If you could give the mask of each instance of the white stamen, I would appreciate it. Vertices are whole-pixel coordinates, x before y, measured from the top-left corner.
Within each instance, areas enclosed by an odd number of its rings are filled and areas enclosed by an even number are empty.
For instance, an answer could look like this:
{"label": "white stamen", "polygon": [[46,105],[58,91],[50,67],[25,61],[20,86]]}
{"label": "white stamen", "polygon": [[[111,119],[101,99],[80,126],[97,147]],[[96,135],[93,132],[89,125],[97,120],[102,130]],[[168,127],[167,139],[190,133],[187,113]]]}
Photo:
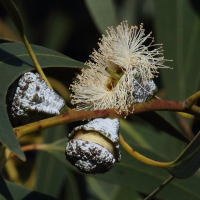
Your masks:
{"label": "white stamen", "polygon": [[[153,50],[149,50],[150,47],[159,45],[153,43],[155,39],[151,37],[151,33],[145,36],[142,23],[139,28],[136,26],[129,28],[127,22],[122,22],[114,31],[113,27],[109,28],[109,31],[106,30],[107,36],[103,35],[100,43],[98,43],[99,47],[98,51],[95,50],[90,57],[92,61],[85,63],[91,68],[89,69],[82,70],[82,74],[77,76],[74,82],[71,86],[71,90],[73,91],[72,100],[72,104],[78,104],[77,110],[95,110],[112,108],[116,109],[117,113],[130,112],[129,107],[134,103],[145,102],[147,98],[155,93],[155,89],[156,87],[151,78],[157,77],[158,72],[157,68],[170,68],[162,64],[165,61],[163,56],[159,57],[162,53],[162,47]],[[110,88],[108,86],[112,78],[110,74],[105,70],[108,68],[119,74],[118,70],[123,73],[120,79],[114,87],[111,83]],[[152,40],[148,46],[144,46],[144,42],[148,39]]]}

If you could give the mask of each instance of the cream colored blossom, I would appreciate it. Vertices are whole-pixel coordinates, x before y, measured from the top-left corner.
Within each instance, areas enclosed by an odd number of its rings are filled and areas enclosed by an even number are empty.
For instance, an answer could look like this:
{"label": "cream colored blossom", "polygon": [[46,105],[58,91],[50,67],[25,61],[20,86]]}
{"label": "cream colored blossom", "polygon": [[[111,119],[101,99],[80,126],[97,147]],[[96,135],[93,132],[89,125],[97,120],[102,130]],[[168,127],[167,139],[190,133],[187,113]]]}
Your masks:
{"label": "cream colored blossom", "polygon": [[[97,52],[95,49],[91,56],[91,60],[85,64],[89,66],[89,69],[83,69],[81,74],[77,76],[71,87],[72,92],[73,90],[72,99],[72,104],[77,104],[77,110],[97,110],[102,109],[115,108],[118,113],[126,112],[130,111],[129,108],[134,103],[145,102],[147,98],[153,94],[156,87],[152,80],[156,75],[158,68],[169,68],[163,65],[163,59],[161,47],[149,51],[149,47],[156,46],[152,44],[153,40],[151,33],[145,36],[142,23],[139,28],[136,26],[129,28],[127,22],[123,22],[115,30],[112,26],[107,32],[107,36],[103,35]],[[143,43],[150,38],[151,42],[147,47]],[[140,99],[135,99],[137,95]]]}

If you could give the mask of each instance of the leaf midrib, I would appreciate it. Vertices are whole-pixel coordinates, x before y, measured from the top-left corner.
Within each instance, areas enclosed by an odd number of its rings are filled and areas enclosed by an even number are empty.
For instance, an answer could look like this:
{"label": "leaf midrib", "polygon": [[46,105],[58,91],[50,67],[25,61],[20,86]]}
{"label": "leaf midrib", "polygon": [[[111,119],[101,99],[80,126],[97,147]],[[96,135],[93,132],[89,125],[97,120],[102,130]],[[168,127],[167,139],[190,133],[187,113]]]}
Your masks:
{"label": "leaf midrib", "polygon": [[[57,56],[50,54],[41,54],[35,53],[36,56],[44,56],[53,57],[60,58],[73,61],[79,63],[83,64],[79,61],[77,61],[71,58],[61,56]],[[29,57],[29,54],[19,54],[21,55],[16,55],[1,61],[0,64],[4,63],[4,62],[12,59],[18,57]]]}

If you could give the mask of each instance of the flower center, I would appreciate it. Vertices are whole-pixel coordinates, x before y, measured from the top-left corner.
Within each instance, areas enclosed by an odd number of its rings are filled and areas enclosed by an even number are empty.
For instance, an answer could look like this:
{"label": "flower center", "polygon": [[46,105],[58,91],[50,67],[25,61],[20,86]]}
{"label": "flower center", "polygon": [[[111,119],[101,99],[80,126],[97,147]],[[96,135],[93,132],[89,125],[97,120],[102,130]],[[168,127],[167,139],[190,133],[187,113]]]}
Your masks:
{"label": "flower center", "polygon": [[122,71],[121,67],[118,66],[115,70],[115,71],[107,67],[105,70],[111,75],[110,79],[109,79],[107,84],[107,88],[110,92],[115,86],[116,88],[116,86],[120,79],[124,74],[123,69]]}

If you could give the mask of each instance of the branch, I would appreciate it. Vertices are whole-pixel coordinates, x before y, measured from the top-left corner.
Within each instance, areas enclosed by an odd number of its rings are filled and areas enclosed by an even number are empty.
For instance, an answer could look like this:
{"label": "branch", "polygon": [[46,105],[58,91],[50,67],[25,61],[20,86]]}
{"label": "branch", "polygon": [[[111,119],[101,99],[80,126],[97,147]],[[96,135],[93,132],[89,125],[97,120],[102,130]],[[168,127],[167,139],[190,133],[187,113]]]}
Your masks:
{"label": "branch", "polygon": [[2,170],[4,167],[7,161],[11,154],[11,152],[7,147],[2,155],[1,154],[0,161],[0,172],[2,172]]}
{"label": "branch", "polygon": [[122,136],[120,132],[119,133],[119,142],[121,145],[125,150],[130,155],[141,162],[145,163],[145,164],[161,168],[165,168],[174,163],[172,162],[160,162],[152,160],[140,154],[129,146],[126,142]]}
{"label": "branch", "polygon": [[[126,112],[119,114],[118,115],[114,109],[101,110],[91,111],[77,111],[69,109],[67,113],[50,118],[39,121],[15,128],[13,129],[18,139],[28,134],[51,127],[63,124],[86,119],[97,118],[101,117],[103,118],[107,117],[114,118],[119,118],[124,117],[128,114]],[[146,112],[151,111],[172,111],[185,112],[191,114],[195,116],[200,117],[200,108],[196,106],[192,106],[189,110],[185,103],[186,102],[181,102],[173,101],[158,99],[155,98],[150,101],[144,103],[136,104],[134,106],[134,113]],[[132,109],[133,108],[130,108],[130,112]],[[133,114],[131,112],[129,114]]]}
{"label": "branch", "polygon": [[[41,150],[45,148],[46,144],[29,144],[31,145],[26,145],[21,147],[21,149],[23,152],[35,150]],[[10,158],[14,157],[15,155],[13,152],[10,156]]]}
{"label": "branch", "polygon": [[37,71],[45,81],[47,84],[49,88],[53,90],[53,89],[50,84],[43,71],[39,64],[37,59],[27,39],[25,35],[23,35],[22,39],[24,43],[31,58]]}
{"label": "branch", "polygon": [[196,103],[199,98],[200,100],[200,91],[196,93],[189,97],[185,100],[185,104],[186,104],[188,108],[190,108]]}

